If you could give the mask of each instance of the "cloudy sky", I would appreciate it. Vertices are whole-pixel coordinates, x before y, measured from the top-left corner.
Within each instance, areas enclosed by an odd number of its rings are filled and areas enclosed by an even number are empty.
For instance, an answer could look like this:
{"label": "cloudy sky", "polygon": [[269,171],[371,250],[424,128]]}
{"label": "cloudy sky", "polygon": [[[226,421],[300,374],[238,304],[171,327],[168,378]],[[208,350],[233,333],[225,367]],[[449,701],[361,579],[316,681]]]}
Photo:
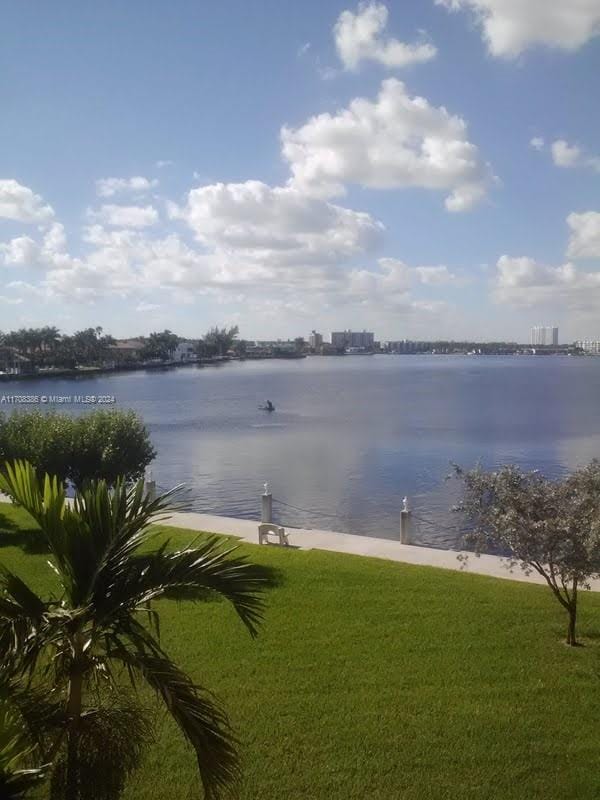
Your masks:
{"label": "cloudy sky", "polygon": [[185,336],[198,336],[213,324],[237,324],[246,338],[307,335],[311,329],[372,328],[380,338],[461,338],[527,340],[531,324],[560,324],[562,341],[600,334],[600,0],[392,0],[355,5],[335,0],[247,0],[83,3],[67,0],[61,3],[8,3],[3,6],[0,100],[0,329],[52,323],[67,331],[98,323],[119,337],[168,327]]}

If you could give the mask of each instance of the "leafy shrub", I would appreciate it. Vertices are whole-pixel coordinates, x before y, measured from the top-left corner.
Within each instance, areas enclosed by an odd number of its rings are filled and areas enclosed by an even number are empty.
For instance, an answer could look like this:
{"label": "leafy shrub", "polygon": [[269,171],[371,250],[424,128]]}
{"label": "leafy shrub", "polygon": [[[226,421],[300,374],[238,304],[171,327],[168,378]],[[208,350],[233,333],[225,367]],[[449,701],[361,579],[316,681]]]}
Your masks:
{"label": "leafy shrub", "polygon": [[66,416],[53,413],[44,414],[38,411],[31,412],[16,412],[6,417],[0,417],[0,463],[21,459],[31,462],[40,474],[48,473],[58,476],[64,483],[69,477],[69,464],[73,446],[73,428],[72,419]]}
{"label": "leafy shrub", "polygon": [[112,486],[121,475],[132,481],[143,477],[146,467],[155,458],[156,453],[150,442],[146,427],[137,415],[132,411],[103,410],[73,419],[72,453],[69,478],[77,486],[90,479],[104,479]]}
{"label": "leafy shrub", "polygon": [[145,426],[133,411],[99,410],[77,417],[55,413],[29,412],[16,412],[9,416],[0,415],[0,463],[17,459],[29,461],[40,475],[47,473],[58,476],[64,483],[69,482],[79,487],[87,480],[104,479],[112,486],[120,475],[131,481],[141,478],[146,468],[156,455]]}

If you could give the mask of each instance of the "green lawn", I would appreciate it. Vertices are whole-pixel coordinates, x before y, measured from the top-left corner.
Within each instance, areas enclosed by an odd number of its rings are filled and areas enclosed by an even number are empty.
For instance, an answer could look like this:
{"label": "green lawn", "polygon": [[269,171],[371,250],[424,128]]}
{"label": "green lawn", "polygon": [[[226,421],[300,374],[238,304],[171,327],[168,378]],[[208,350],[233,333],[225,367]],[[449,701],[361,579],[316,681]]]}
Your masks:
{"label": "green lawn", "polygon": [[[160,604],[163,642],[174,658],[225,702],[242,743],[245,778],[241,796],[246,800],[430,800],[438,798],[592,799],[600,796],[600,596],[582,596],[580,629],[585,647],[571,650],[562,644],[565,622],[561,609],[544,587],[338,554],[244,546],[253,559],[280,569],[284,583],[271,594],[264,626],[257,640],[252,641],[226,604],[186,605],[165,601]],[[159,716],[156,743],[127,793],[127,800],[178,800],[199,796],[193,758],[163,714]],[[27,546],[26,516],[5,505],[0,510],[0,559],[39,588],[52,586],[52,578],[44,557],[10,545],[12,536]],[[172,529],[173,538],[185,543],[192,535]]]}

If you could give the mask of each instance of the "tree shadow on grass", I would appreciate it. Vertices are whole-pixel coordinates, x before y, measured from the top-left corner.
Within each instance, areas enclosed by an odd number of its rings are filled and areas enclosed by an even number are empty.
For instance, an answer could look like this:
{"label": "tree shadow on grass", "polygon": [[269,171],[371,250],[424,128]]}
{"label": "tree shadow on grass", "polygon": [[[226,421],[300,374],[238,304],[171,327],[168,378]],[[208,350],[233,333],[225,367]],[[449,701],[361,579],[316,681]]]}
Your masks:
{"label": "tree shadow on grass", "polygon": [[48,548],[40,529],[35,527],[25,528],[16,524],[16,523],[0,511],[0,548],[7,547],[20,547],[25,553],[32,554],[40,554],[48,552]]}

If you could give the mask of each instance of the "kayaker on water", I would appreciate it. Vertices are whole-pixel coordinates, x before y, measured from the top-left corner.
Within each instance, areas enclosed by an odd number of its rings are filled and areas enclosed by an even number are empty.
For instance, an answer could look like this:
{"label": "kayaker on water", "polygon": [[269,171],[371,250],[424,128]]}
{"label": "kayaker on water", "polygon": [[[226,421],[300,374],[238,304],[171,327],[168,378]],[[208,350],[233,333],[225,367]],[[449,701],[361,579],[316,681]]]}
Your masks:
{"label": "kayaker on water", "polygon": [[269,411],[274,411],[275,409],[275,408],[271,401],[267,399],[265,409]]}

